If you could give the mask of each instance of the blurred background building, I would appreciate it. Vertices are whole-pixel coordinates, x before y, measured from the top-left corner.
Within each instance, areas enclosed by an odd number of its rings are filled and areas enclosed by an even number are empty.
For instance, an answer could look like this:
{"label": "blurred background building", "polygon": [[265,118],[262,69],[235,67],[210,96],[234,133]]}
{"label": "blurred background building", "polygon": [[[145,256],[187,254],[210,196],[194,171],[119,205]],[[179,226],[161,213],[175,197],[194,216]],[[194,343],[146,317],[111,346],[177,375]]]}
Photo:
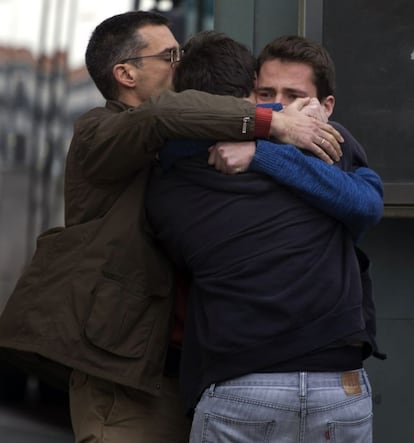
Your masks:
{"label": "blurred background building", "polygon": [[98,3],[92,0],[0,0],[0,220],[0,312],[26,262],[32,256],[35,237],[49,226],[62,224],[62,180],[65,157],[72,133],[72,125],[75,118],[86,110],[104,102],[91,80],[84,65],[84,54],[90,34],[98,23],[111,15],[133,9],[157,10],[170,18],[178,40],[182,41],[189,35],[199,30],[213,27],[213,0],[146,0],[136,1],[116,0],[103,0]]}

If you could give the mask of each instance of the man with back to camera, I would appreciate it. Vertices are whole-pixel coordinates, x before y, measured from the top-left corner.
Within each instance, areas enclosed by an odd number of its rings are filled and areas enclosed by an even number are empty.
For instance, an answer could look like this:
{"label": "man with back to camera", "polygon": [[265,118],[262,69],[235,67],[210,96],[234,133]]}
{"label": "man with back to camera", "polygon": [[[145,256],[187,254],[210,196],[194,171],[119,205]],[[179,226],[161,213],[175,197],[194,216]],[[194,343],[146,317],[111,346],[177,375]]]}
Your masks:
{"label": "man with back to camera", "polygon": [[[191,293],[187,313],[181,379],[188,407],[193,408],[197,403],[190,442],[206,441],[221,442],[293,441],[300,435],[312,442],[330,435],[337,421],[345,422],[347,439],[355,429],[355,442],[371,440],[371,403],[369,383],[361,362],[375,346],[365,323],[360,271],[351,235],[340,222],[317,211],[288,189],[260,175],[252,173],[231,176],[221,175],[207,166],[207,155],[194,146],[193,156],[179,160],[169,145],[159,153],[163,170],[153,174],[147,194],[147,210],[156,233],[179,268],[191,275]],[[206,33],[195,37],[184,47],[185,55],[173,78],[177,90],[187,87],[247,97],[254,72],[253,63],[249,74],[247,49],[228,38],[214,33]],[[352,139],[346,148],[355,150],[341,158],[341,166],[346,169],[364,165],[364,158]],[[306,399],[312,401],[314,388],[326,390],[328,398],[320,400],[320,406],[306,408]],[[374,200],[381,199],[382,188],[380,181],[374,184]],[[284,382],[294,394],[281,400]],[[370,218],[371,223],[379,220],[382,208],[377,206],[377,213]],[[303,402],[297,402],[297,389],[301,390]]]}
{"label": "man with back to camera", "polygon": [[341,137],[330,125],[316,121],[300,111],[309,100],[299,101],[280,113],[257,109],[251,103],[231,97],[214,97],[193,90],[179,94],[164,91],[170,89],[172,73],[182,54],[165,18],[157,14],[135,11],[108,18],[94,29],[86,53],[86,63],[91,77],[107,101],[105,107],[93,109],[78,119],[67,158],[65,176],[65,230],[54,229],[39,237],[35,259],[13,293],[2,315],[0,323],[0,347],[20,351],[54,375],[62,368],[65,377],[70,373],[70,402],[72,423],[77,442],[135,443],[184,442],[187,438],[188,425],[180,408],[176,378],[169,362],[168,342],[171,330],[171,316],[175,286],[170,264],[158,248],[145,221],[142,200],[151,162],[165,138],[184,137],[247,140],[270,135],[311,150],[326,159],[323,149],[336,160]]}

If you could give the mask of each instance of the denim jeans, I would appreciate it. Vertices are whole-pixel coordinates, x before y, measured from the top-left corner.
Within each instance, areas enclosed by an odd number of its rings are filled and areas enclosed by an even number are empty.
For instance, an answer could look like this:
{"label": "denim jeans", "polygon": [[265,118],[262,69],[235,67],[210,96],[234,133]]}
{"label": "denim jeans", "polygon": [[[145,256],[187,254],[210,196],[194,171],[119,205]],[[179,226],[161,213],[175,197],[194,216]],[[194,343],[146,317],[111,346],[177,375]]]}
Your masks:
{"label": "denim jeans", "polygon": [[372,443],[372,412],[371,389],[366,372],[361,369],[342,373],[333,372],[323,373],[319,372],[265,373],[252,374],[210,386],[203,394],[196,408],[189,443],[315,443],[323,442],[330,443]]}

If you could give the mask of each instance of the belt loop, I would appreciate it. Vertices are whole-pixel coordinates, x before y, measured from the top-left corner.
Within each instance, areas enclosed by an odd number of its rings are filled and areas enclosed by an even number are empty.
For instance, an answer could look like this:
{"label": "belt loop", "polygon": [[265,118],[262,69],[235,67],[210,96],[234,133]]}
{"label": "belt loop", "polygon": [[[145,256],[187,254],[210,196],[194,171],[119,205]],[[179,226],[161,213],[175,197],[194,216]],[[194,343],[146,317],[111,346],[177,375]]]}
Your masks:
{"label": "belt loop", "polygon": [[214,384],[211,384],[208,390],[208,395],[211,396],[209,397],[214,396],[215,386],[217,386],[213,383]]}
{"label": "belt loop", "polygon": [[364,368],[360,369],[363,382],[365,385],[367,389],[368,394],[371,396],[372,396],[372,391],[371,386],[368,375]]}
{"label": "belt loop", "polygon": [[307,386],[307,373],[305,372],[299,372],[299,393],[300,397],[305,397],[306,393]]}

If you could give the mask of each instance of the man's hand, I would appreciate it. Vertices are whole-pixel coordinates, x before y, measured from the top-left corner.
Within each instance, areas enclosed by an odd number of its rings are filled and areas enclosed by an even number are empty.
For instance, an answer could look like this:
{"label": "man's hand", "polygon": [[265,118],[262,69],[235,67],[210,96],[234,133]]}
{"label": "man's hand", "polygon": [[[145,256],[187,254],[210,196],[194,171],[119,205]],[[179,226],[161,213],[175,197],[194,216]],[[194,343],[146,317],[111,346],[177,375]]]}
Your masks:
{"label": "man's hand", "polygon": [[310,151],[323,160],[331,164],[335,161],[339,161],[342,154],[339,143],[343,142],[342,135],[330,125],[306,114],[300,111],[311,102],[311,98],[296,99],[296,100],[279,112],[273,112],[270,135],[276,138],[279,142],[287,144],[292,144],[300,148],[305,149]]}
{"label": "man's hand", "polygon": [[[316,98],[308,98],[297,100],[282,111],[276,113],[278,117],[282,113],[286,114],[281,119],[287,127],[289,131],[284,140],[280,135],[277,138],[283,143],[289,143],[289,140],[297,140],[297,147],[308,150],[324,161],[330,164],[339,160],[342,153],[338,142],[343,142],[342,136],[331,126],[327,123],[328,119],[325,111]],[[228,174],[236,174],[247,170],[251,162],[256,151],[256,144],[253,142],[219,142],[209,148],[209,156],[208,163],[214,166],[218,171]],[[273,126],[274,118],[271,122]]]}
{"label": "man's hand", "polygon": [[312,99],[311,97],[309,104],[308,104],[302,108],[301,112],[306,115],[314,118],[322,122],[327,123],[328,121],[328,117],[324,108],[320,103],[318,99],[314,97]]}
{"label": "man's hand", "polygon": [[219,142],[209,148],[209,156],[208,163],[215,166],[216,169],[223,173],[230,174],[235,174],[246,171],[252,161],[256,148],[255,142]]}

